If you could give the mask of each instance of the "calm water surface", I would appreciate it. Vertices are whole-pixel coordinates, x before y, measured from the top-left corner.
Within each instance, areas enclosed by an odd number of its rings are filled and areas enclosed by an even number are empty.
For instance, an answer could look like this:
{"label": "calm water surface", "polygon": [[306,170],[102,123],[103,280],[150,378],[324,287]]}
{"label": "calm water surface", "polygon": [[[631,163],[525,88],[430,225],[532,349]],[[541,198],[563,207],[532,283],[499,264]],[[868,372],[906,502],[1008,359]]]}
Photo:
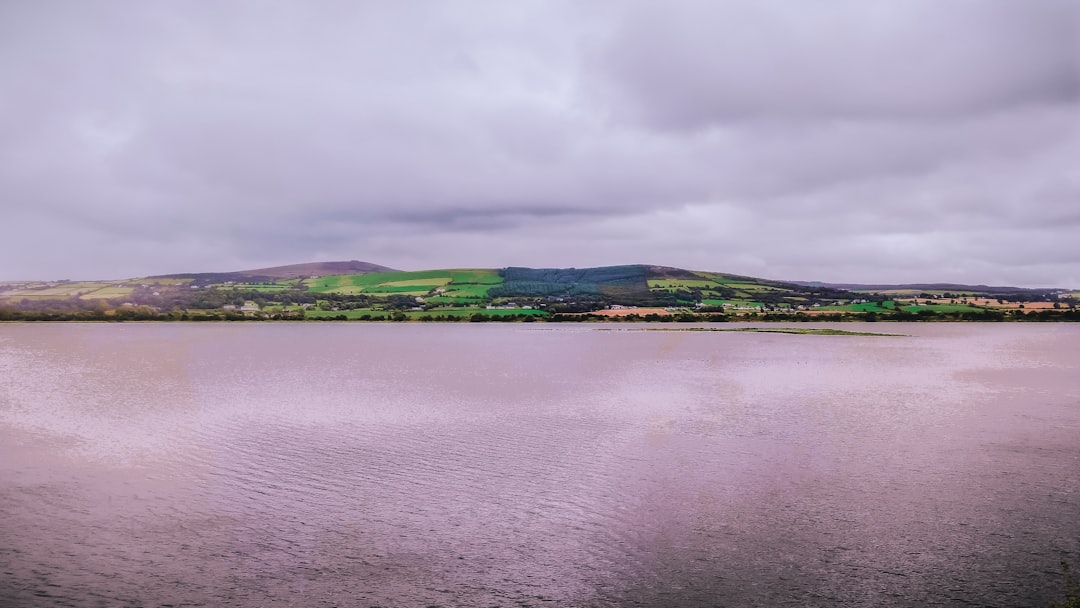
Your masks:
{"label": "calm water surface", "polygon": [[1080,326],[1057,324],[876,324],[839,327],[904,333],[906,338],[643,331],[641,325],[242,324],[0,325],[0,606],[1013,606],[1044,606],[1060,596],[1060,562],[1080,560]]}

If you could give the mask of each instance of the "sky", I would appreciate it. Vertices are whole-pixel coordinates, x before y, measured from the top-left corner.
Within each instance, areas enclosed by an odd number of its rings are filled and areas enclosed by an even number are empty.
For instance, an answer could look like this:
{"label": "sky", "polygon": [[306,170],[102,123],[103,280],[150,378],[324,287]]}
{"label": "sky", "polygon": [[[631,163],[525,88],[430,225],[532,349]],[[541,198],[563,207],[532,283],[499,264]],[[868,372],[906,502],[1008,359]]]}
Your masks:
{"label": "sky", "polygon": [[682,0],[675,2],[258,1],[193,2],[5,0],[0,3],[0,280],[122,278],[164,273],[226,271],[311,261],[360,260],[402,269],[523,266],[556,267],[643,263],[784,279],[841,282],[953,282],[1080,288],[1080,0]]}

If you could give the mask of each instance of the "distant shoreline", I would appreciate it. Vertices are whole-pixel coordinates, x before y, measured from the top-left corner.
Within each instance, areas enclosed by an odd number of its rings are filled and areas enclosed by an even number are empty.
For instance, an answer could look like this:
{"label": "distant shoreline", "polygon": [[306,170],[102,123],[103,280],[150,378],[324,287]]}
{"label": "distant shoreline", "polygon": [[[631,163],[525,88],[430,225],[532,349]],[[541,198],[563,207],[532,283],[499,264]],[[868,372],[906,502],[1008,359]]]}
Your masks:
{"label": "distant shoreline", "polygon": [[938,315],[931,316],[908,314],[874,318],[868,318],[851,315],[816,316],[795,314],[772,314],[733,316],[718,318],[714,315],[670,316],[657,318],[611,317],[581,313],[570,315],[527,316],[499,315],[474,315],[470,317],[445,317],[394,319],[387,317],[366,319],[326,317],[300,319],[294,318],[214,317],[200,316],[176,318],[166,314],[133,318],[100,318],[60,315],[22,315],[0,319],[0,324],[71,323],[92,323],[111,324],[134,323],[180,323],[187,324],[246,323],[256,324],[295,323],[315,324],[328,323],[419,324],[457,324],[480,323],[510,324],[515,323],[614,325],[639,324],[674,326],[693,324],[794,323],[1052,323],[1070,323],[1080,321],[1080,311],[1059,311],[1055,310],[1013,315],[992,316],[988,315],[970,316]]}

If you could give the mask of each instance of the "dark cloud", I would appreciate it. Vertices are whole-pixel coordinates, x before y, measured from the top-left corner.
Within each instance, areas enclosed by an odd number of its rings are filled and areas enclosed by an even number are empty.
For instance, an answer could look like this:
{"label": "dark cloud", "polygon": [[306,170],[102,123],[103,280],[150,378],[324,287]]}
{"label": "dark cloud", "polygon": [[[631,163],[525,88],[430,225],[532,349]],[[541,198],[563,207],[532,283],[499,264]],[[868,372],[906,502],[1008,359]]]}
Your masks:
{"label": "dark cloud", "polygon": [[1020,3],[1010,0],[959,0],[955,2],[871,0],[803,3],[799,5],[738,0],[689,1],[674,8],[653,3],[626,17],[599,61],[611,85],[626,94],[627,100],[617,100],[659,126],[690,128],[741,121],[833,120],[907,120],[950,119],[1029,105],[1075,103],[1080,92],[1080,59],[1078,55],[1080,5],[1070,0],[1050,0]]}
{"label": "dark cloud", "polygon": [[1080,285],[1078,204],[1080,200],[1080,4],[1067,0],[862,1],[626,3],[584,6],[560,2],[486,3],[228,2],[211,4],[24,1],[0,3],[0,198],[5,226],[0,245],[0,278],[96,277],[260,266],[320,259],[361,259],[397,267],[609,264],[643,262],[780,277],[845,281],[950,281]]}

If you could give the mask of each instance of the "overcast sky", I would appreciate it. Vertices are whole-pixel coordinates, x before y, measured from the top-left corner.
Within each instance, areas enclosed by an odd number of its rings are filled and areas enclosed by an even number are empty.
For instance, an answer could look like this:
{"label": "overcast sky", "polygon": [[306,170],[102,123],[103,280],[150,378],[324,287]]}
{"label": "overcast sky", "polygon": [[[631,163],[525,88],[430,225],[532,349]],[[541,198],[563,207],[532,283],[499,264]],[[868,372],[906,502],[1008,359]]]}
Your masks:
{"label": "overcast sky", "polygon": [[605,265],[647,263],[785,279],[873,282],[934,281],[1080,287],[1080,0],[711,0],[699,2],[409,1],[184,2],[2,0],[0,18],[0,279],[116,278],[184,271],[221,271],[309,261],[357,259],[399,268]]}

